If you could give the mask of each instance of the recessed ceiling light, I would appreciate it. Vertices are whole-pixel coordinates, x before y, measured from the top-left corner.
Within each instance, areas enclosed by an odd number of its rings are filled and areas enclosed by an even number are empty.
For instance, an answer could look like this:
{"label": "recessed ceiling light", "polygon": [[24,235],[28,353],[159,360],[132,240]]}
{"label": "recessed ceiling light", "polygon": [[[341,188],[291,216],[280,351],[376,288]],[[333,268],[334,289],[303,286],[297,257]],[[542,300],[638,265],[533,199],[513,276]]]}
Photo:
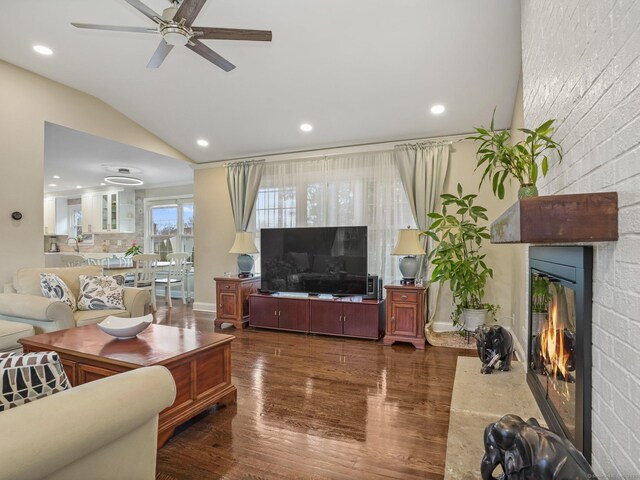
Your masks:
{"label": "recessed ceiling light", "polygon": [[445,111],[445,107],[442,105],[435,105],[431,107],[430,111],[434,114],[440,114],[444,112]]}
{"label": "recessed ceiling light", "polygon": [[77,184],[76,188],[79,189],[84,188],[82,186],[78,185]]}
{"label": "recessed ceiling light", "polygon": [[47,185],[50,187],[56,187],[57,185],[58,184],[51,183]]}
{"label": "recessed ceiling light", "polygon": [[41,45],[36,45],[32,48],[38,53],[44,55],[52,55],[53,51],[49,48],[45,46]]}
{"label": "recessed ceiling light", "polygon": [[312,125],[307,123],[304,123],[299,126],[300,130],[304,132],[308,132],[312,131],[313,127]]}
{"label": "recessed ceiling light", "polygon": [[134,177],[124,176],[111,176],[103,178],[105,182],[111,184],[125,186],[135,186],[142,185],[143,181],[139,179]]}
{"label": "recessed ceiling light", "polygon": [[60,179],[60,176],[58,175],[53,175],[52,179],[53,178],[56,179]]}
{"label": "recessed ceiling light", "polygon": [[106,186],[106,183],[100,183],[100,186]]}
{"label": "recessed ceiling light", "polygon": [[197,139],[197,144],[202,147],[206,147],[210,144],[209,143],[207,140],[203,139],[199,139],[198,141]]}

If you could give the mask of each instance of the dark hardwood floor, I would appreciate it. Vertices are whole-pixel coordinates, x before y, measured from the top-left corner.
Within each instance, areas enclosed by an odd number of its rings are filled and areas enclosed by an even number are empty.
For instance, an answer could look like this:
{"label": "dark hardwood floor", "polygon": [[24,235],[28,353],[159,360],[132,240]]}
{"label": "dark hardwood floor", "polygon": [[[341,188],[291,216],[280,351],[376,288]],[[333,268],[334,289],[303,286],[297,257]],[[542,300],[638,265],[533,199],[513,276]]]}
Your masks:
{"label": "dark hardwood floor", "polygon": [[384,348],[380,342],[251,329],[214,329],[212,314],[196,313],[176,300],[170,310],[159,297],[155,321],[162,324],[231,334],[237,336],[232,345],[232,381],[238,390],[237,406],[212,409],[185,425],[158,451],[157,480],[202,479],[399,479],[443,479],[450,405],[457,355],[473,355],[468,351],[427,346],[424,351],[416,350],[412,345],[397,344]]}

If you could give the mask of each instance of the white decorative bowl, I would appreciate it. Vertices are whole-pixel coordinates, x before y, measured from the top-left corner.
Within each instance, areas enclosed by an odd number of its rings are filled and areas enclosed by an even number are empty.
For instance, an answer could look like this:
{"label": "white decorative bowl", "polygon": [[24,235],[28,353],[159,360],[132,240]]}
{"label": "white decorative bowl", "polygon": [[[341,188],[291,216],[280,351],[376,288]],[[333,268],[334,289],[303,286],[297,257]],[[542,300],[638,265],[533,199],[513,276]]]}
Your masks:
{"label": "white decorative bowl", "polygon": [[129,339],[133,338],[149,326],[153,320],[153,314],[149,314],[142,317],[127,318],[123,317],[109,316],[96,325],[104,332],[115,337],[120,340]]}

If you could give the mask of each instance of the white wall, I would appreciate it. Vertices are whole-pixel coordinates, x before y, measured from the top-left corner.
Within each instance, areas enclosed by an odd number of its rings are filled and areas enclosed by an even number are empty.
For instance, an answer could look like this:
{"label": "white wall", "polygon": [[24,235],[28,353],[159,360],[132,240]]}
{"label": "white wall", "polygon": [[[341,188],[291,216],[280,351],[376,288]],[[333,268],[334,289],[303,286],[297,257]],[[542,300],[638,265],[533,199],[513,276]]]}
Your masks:
{"label": "white wall", "polygon": [[226,170],[221,163],[211,168],[199,169],[194,171],[195,233],[196,266],[195,271],[195,296],[194,309],[207,310],[215,310],[215,286],[214,277],[223,276],[225,272],[237,272],[237,255],[228,253],[235,239],[235,229],[226,179]]}
{"label": "white wall", "polygon": [[[510,330],[517,340],[516,347],[518,356],[521,361],[526,361],[526,354],[528,347],[528,298],[529,286],[528,245],[511,245],[511,272],[512,286],[511,309],[513,316],[513,323]],[[511,137],[514,144],[525,139],[526,135],[517,129],[524,128],[523,95],[522,74],[519,81],[512,117]]]}
{"label": "white wall", "polygon": [[[183,155],[120,113],[96,98],[4,62],[0,61],[0,157],[0,260],[0,288],[11,281],[14,272],[20,267],[44,265],[43,239],[43,184],[44,130],[46,121],[114,140],[175,158],[189,160]],[[10,214],[14,211],[23,212],[23,219],[19,221],[12,220]]]}
{"label": "white wall", "polygon": [[600,478],[638,478],[640,472],[640,284],[640,2],[629,0],[527,0],[522,2],[522,34],[525,125],[532,128],[548,118],[557,118],[558,129],[555,137],[565,149],[565,160],[559,165],[552,163],[550,174],[542,185],[541,194],[618,191],[620,196],[619,241],[596,244],[594,254],[593,352],[593,465]]}
{"label": "white wall", "polygon": [[[517,182],[504,184],[506,188],[505,197],[502,201],[493,195],[490,183],[485,182],[479,190],[479,182],[482,175],[481,170],[475,171],[476,165],[476,152],[479,145],[471,141],[465,140],[453,144],[449,164],[449,170],[443,192],[456,194],[456,189],[458,182],[462,185],[464,193],[478,193],[475,203],[486,208],[489,221],[484,223],[488,226],[517,200]],[[519,246],[501,244],[493,246],[487,239],[483,245],[483,249],[487,256],[485,263],[494,270],[494,278],[488,280],[485,292],[485,302],[501,305],[497,318],[499,324],[510,325],[513,308],[512,304],[514,295],[513,284],[514,269],[512,259]],[[437,331],[452,329],[452,323],[450,317],[453,308],[452,297],[448,284],[444,284],[440,290],[439,299],[436,309],[433,328]],[[485,127],[490,124],[490,115],[484,123]],[[469,125],[470,130],[475,125]],[[436,306],[430,305],[430,310]]]}

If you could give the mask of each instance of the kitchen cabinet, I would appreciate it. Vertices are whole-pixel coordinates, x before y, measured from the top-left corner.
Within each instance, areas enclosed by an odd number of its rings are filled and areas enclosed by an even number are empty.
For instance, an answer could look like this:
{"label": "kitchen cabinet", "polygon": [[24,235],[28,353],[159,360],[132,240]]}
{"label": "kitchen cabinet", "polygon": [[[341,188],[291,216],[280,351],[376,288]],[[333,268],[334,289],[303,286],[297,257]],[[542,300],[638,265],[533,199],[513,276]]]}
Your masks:
{"label": "kitchen cabinet", "polygon": [[68,210],[66,198],[60,197],[52,197],[44,197],[43,214],[44,225],[43,230],[44,235],[68,235]]}
{"label": "kitchen cabinet", "polygon": [[81,199],[82,211],[82,220],[83,232],[88,233],[135,233],[135,192],[123,190],[109,190],[111,191],[88,192],[82,195]]}
{"label": "kitchen cabinet", "polygon": [[383,345],[390,345],[396,342],[409,342],[419,349],[424,349],[426,340],[424,334],[425,321],[428,310],[426,294],[427,290],[425,286],[407,285],[388,285],[384,287],[387,292],[386,327],[386,331],[383,341]]}
{"label": "kitchen cabinet", "polygon": [[95,192],[88,193],[82,193],[81,198],[82,224],[82,233],[95,233],[100,231],[101,222],[99,208],[99,194]]}

